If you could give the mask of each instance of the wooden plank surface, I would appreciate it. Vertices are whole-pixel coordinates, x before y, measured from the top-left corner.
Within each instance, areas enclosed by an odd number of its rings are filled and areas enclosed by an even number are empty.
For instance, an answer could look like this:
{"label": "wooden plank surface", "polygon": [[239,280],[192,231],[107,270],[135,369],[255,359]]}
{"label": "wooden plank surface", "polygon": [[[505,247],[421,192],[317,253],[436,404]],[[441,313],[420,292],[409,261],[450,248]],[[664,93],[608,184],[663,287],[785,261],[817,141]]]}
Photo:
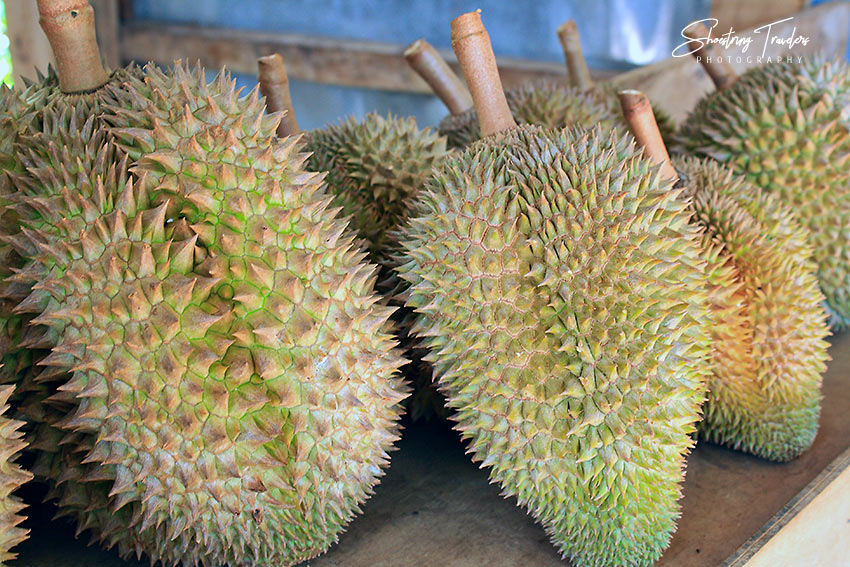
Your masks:
{"label": "wooden plank surface", "polygon": [[780,20],[799,12],[808,5],[808,0],[711,0],[710,16],[717,19],[723,32],[732,27],[736,30],[744,29]]}
{"label": "wooden plank surface", "polygon": [[[329,553],[304,565],[312,567],[396,567],[412,565],[439,565],[443,567],[566,567],[541,527],[511,500],[500,497],[498,486],[489,484],[487,472],[471,462],[455,433],[443,425],[417,423],[406,428],[387,475],[360,515]],[[656,567],[718,567],[760,530],[850,445],[850,332],[831,339],[831,361],[823,383],[824,402],[820,430],[812,448],[793,463],[774,464],[702,442],[688,458],[682,516],[671,546]],[[33,529],[32,537],[19,548],[20,558],[9,567],[76,567],[84,564],[105,567],[142,567],[146,562],[122,562],[115,553],[85,547],[85,540],[74,542],[71,528],[65,523],[47,523],[51,509],[42,505],[30,511],[37,517],[26,524]],[[37,488],[31,488],[30,502],[38,498]]]}
{"label": "wooden plank surface", "polygon": [[[199,60],[207,67],[215,69],[225,66],[233,72],[256,74],[257,57],[279,52],[284,58],[290,78],[317,82],[404,92],[431,93],[429,87],[407,64],[402,56],[404,46],[358,40],[345,40],[301,35],[195,27],[154,23],[129,23],[121,29],[121,51],[125,59],[140,62],[154,61],[163,64],[171,63],[173,59]],[[505,85],[515,85],[538,79],[566,79],[565,64],[504,59],[500,59],[499,64]],[[458,73],[456,57],[450,51],[439,50]],[[603,78],[611,73],[597,75]]]}
{"label": "wooden plank surface", "polygon": [[98,43],[101,53],[107,64],[111,68],[117,68],[121,63],[119,35],[119,10],[119,0],[89,0],[95,12],[95,21]]}
{"label": "wooden plank surface", "polygon": [[7,33],[10,43],[9,47],[11,55],[15,84],[20,86],[22,77],[35,79],[37,75],[36,68],[45,74],[48,66],[52,59],[52,52],[46,37],[43,33],[38,22],[38,12],[35,0],[14,0],[5,2],[5,7],[7,23]]}
{"label": "wooden plank surface", "polygon": [[[663,108],[677,121],[684,118],[703,96],[714,89],[711,81],[693,57],[673,58],[619,75],[613,79],[615,84],[644,91],[651,100]],[[850,4],[845,2],[834,2],[811,8],[795,16],[793,20],[773,26],[771,33],[774,37],[788,37],[796,27],[796,35],[810,37],[808,45],[797,45],[791,51],[778,44],[771,44],[764,53],[764,57],[813,55],[820,52],[829,56],[840,57],[846,52],[850,30]],[[764,33],[754,34],[752,30],[740,31],[740,36],[749,35],[755,39],[748,51],[743,53],[743,46],[731,47],[721,53],[732,57],[731,63],[736,72],[741,73],[759,63],[755,57],[762,54],[762,44]]]}
{"label": "wooden plank surface", "polygon": [[[120,51],[125,60],[150,61],[168,65],[174,59],[200,60],[206,67],[217,68],[225,65],[234,72],[256,74],[256,57],[276,52],[284,56],[290,77],[310,81],[395,91],[429,93],[429,88],[407,65],[401,56],[403,46],[372,42],[323,38],[309,36],[144,23],[135,23],[122,27]],[[689,57],[673,58],[619,75],[614,79],[617,85],[643,90],[677,120],[681,120],[713,86],[696,61]],[[787,34],[796,26],[796,34],[811,37],[809,44],[795,46],[792,51],[783,51],[783,47],[774,44],[765,52],[765,56],[790,55],[810,55],[822,51],[828,55],[842,54],[846,49],[850,27],[850,3],[836,2],[805,10],[790,21],[775,26],[771,32],[776,36]],[[509,87],[537,80],[565,80],[565,68],[563,64],[500,59],[499,63],[504,85]],[[723,52],[733,57],[733,67],[740,72],[759,63],[749,55],[761,54],[760,43],[763,33],[745,55],[739,47]],[[457,68],[453,54],[443,49],[442,54]],[[596,72],[595,80],[610,78],[611,74]],[[743,30],[740,34],[752,34],[752,30]]]}

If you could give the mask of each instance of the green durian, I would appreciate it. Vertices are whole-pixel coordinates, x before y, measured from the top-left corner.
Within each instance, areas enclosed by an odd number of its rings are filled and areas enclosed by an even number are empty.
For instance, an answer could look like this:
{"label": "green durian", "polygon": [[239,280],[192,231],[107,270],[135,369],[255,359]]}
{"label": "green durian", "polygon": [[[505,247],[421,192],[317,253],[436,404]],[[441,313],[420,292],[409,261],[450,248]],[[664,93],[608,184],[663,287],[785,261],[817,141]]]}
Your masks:
{"label": "green durian", "polygon": [[[692,445],[708,371],[710,313],[699,233],[680,194],[627,138],[607,131],[514,126],[503,97],[499,108],[482,106],[481,90],[493,94],[499,84],[492,52],[478,12],[455,19],[451,31],[460,64],[489,74],[490,86],[472,92],[488,124],[503,124],[442,166],[421,196],[403,241],[407,256],[399,275],[409,282],[408,303],[419,315],[414,331],[429,347],[440,385],[473,458],[489,468],[490,478],[541,522],[557,548],[577,566],[651,565],[668,545],[678,513],[685,454]],[[477,47],[487,58],[469,56]]]}
{"label": "green durian", "polygon": [[792,210],[801,223],[809,229],[817,267],[817,274],[835,329],[845,328],[850,322],[850,239],[847,229],[850,224],[850,143],[846,108],[850,102],[850,71],[845,63],[830,62],[820,56],[792,62],[782,61],[749,70],[727,88],[707,95],[682,125],[676,137],[678,150],[714,159],[730,167]]}
{"label": "green durian", "polygon": [[[16,147],[25,169],[14,174],[16,207],[23,229],[9,239],[25,263],[12,279],[30,292],[15,309],[32,316],[50,353],[41,363],[52,387],[38,425],[39,470],[53,477],[54,493],[70,515],[105,543],[171,565],[292,565],[319,554],[334,542],[377,483],[396,435],[405,389],[396,370],[404,363],[389,332],[389,309],[380,305],[373,289],[376,274],[334,210],[317,174],[307,172],[295,138],[272,139],[281,116],[267,116],[256,92],[242,99],[226,74],[207,85],[201,67],[191,70],[178,63],[168,72],[152,66],[115,71],[107,83],[84,95],[64,95],[60,87],[62,73],[32,86],[24,97],[37,111],[32,127],[16,133]],[[73,25],[92,25],[91,7],[80,0],[76,18],[58,18]]]}
{"label": "green durian", "polygon": [[682,196],[693,214],[692,223],[703,231],[702,249],[708,265],[710,298],[715,323],[712,327],[712,374],[708,384],[709,393],[699,430],[702,437],[776,461],[792,460],[811,445],[817,431],[820,411],[822,374],[826,368],[829,327],[816,277],[808,233],[785,206],[726,167],[707,159],[683,158],[671,163],[647,98],[637,91],[623,91],[620,96],[625,116],[644,152],[662,165],[670,178],[677,178],[686,190]]}
{"label": "green durian", "polygon": [[[786,207],[727,168],[709,160],[686,158],[674,161],[694,213],[693,222],[704,228],[703,245],[706,254],[714,256],[708,264],[717,266],[713,273],[711,300],[716,322],[712,329],[713,348],[712,353],[713,372],[708,384],[709,393],[699,427],[701,437],[772,460],[788,461],[810,447],[817,431],[820,412],[822,374],[826,368],[829,329],[814,268],[808,231],[801,226]],[[724,273],[723,266],[733,274]]]}
{"label": "green durian", "polygon": [[6,414],[9,410],[8,401],[14,389],[12,385],[0,386],[0,567],[6,564],[17,556],[11,549],[26,539],[29,530],[19,527],[24,518],[19,514],[25,506],[21,500],[13,494],[19,487],[31,479],[32,475],[21,468],[15,461],[18,453],[26,446],[20,429],[24,423],[9,418]]}

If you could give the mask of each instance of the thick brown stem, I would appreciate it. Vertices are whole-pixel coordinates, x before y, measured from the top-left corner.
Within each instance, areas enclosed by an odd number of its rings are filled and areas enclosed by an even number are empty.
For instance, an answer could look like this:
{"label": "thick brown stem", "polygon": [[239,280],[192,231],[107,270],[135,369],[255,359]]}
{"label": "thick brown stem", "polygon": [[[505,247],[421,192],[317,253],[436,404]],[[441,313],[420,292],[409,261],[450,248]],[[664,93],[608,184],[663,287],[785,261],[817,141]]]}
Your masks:
{"label": "thick brown stem", "polygon": [[258,80],[261,94],[265,97],[267,111],[271,113],[276,112],[284,112],[277,130],[278,137],[285,137],[298,134],[300,131],[294,111],[291,99],[288,79],[283,58],[279,53],[258,58]]}
{"label": "thick brown stem", "polygon": [[559,27],[557,31],[560,42],[562,46],[566,62],[569,78],[572,85],[582,90],[588,90],[594,86],[590,73],[583,54],[578,29],[574,20],[568,20]]}
{"label": "thick brown stem", "polygon": [[473,106],[472,98],[462,81],[454,72],[439,53],[424,39],[418,39],[404,51],[404,56],[409,65],[424,79],[453,115],[461,114]]}
{"label": "thick brown stem", "polygon": [[463,14],[451,22],[451,34],[452,46],[456,54],[474,102],[479,121],[481,135],[485,137],[517,126],[507,103],[492,48],[489,36],[481,21],[480,11]]}
{"label": "thick brown stem", "polygon": [[55,58],[61,91],[68,94],[92,91],[102,86],[110,79],[103,65],[97,43],[94,19],[94,12],[87,0],[37,0],[40,24],[50,42]]}
{"label": "thick brown stem", "polygon": [[667,150],[656,122],[654,114],[649,100],[643,93],[633,90],[619,91],[619,98],[625,119],[632,133],[639,145],[643,147],[643,154],[662,166],[662,176],[675,180],[679,178],[673,167]]}
{"label": "thick brown stem", "polygon": [[705,40],[710,36],[710,31],[703,23],[699,22],[687,27],[683,34],[690,39],[689,46],[693,55],[700,63],[715,85],[717,90],[722,90],[733,84],[738,78],[730,63],[720,55],[716,55],[714,49],[706,47]]}

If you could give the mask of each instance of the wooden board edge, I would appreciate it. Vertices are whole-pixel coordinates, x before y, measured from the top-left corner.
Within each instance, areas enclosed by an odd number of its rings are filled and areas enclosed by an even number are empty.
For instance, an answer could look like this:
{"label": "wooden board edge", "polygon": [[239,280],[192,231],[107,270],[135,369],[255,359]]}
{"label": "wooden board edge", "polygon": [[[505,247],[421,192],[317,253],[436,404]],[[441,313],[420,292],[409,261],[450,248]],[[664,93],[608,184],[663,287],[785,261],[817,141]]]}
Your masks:
{"label": "wooden board edge", "polygon": [[732,555],[723,562],[721,567],[743,567],[783,528],[843,473],[850,469],[850,448],[848,448],[821,471],[822,472],[802,490],[766,523],[762,530],[755,534]]}

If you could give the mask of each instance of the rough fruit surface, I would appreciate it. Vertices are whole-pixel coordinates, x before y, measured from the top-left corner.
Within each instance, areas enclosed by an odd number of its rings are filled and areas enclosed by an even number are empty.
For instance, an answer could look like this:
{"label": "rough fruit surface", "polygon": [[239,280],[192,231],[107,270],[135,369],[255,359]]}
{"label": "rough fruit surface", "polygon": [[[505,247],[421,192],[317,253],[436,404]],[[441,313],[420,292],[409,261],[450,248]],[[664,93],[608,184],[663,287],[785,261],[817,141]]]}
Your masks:
{"label": "rough fruit surface", "polygon": [[578,566],[649,565],[661,555],[676,525],[684,460],[704,397],[709,347],[705,264],[700,255],[698,231],[687,222],[690,216],[682,199],[626,138],[590,131],[523,127],[476,142],[439,171],[422,198],[406,235],[407,262],[400,270],[410,285],[408,304],[420,315],[414,330],[429,346],[440,384],[474,458],[490,468],[490,476],[539,520],[560,550]]}
{"label": "rough fruit surface", "polygon": [[850,157],[850,126],[846,110],[850,104],[850,71],[846,64],[811,58],[799,63],[782,62],[753,69],[744,74],[729,88],[708,95],[685,122],[677,136],[679,149],[724,163],[791,209],[810,232],[821,287],[835,327],[844,329],[850,322]]}

